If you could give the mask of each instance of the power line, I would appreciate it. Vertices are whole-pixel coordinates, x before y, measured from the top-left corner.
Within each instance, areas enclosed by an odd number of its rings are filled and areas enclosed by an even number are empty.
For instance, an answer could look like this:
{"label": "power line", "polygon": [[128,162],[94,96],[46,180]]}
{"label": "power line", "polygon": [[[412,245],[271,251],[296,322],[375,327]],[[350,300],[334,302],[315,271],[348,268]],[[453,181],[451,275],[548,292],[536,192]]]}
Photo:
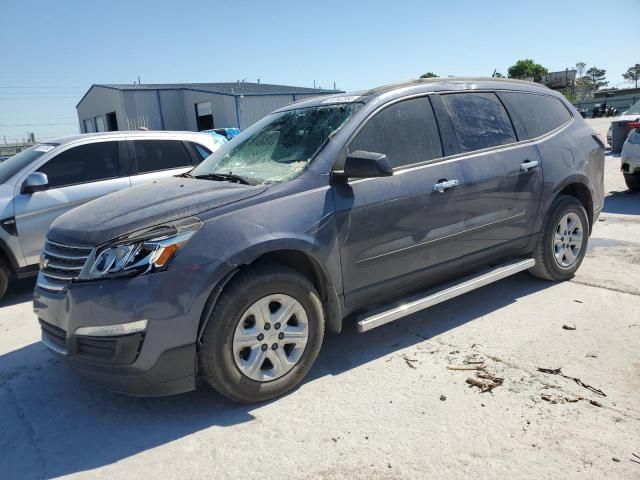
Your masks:
{"label": "power line", "polygon": [[78,86],[6,86],[0,85],[0,89],[56,89],[83,89],[87,88],[86,86],[82,87]]}
{"label": "power line", "polygon": [[66,125],[74,125],[78,123],[79,122],[59,122],[57,123],[41,123],[19,124],[0,124],[0,127],[22,127],[43,126]]}
{"label": "power line", "polygon": [[74,95],[72,96],[50,96],[28,97],[0,97],[1,100],[26,100],[47,99],[67,99],[78,98],[78,97]]}

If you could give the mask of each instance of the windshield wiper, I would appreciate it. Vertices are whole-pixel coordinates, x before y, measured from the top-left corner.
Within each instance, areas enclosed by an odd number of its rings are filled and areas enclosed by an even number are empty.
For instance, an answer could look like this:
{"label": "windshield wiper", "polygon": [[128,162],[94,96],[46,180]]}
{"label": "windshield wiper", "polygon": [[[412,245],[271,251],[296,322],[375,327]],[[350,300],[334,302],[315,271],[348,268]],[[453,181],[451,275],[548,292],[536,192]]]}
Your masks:
{"label": "windshield wiper", "polygon": [[205,179],[219,181],[230,181],[240,183],[246,185],[251,185],[253,184],[243,177],[229,173],[230,174],[218,173],[209,173],[211,174],[206,174],[194,176],[191,177],[198,179]]}
{"label": "windshield wiper", "polygon": [[195,177],[191,174],[188,172],[186,172],[180,175],[178,175],[179,177],[190,178],[197,178]]}

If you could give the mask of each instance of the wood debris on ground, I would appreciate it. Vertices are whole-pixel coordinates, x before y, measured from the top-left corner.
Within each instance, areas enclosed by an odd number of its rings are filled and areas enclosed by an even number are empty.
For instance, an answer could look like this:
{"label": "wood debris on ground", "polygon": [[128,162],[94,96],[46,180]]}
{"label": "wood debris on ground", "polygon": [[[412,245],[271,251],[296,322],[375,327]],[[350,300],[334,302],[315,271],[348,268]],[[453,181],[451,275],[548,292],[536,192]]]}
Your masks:
{"label": "wood debris on ground", "polygon": [[560,368],[555,369],[551,369],[538,367],[537,370],[540,372],[548,374],[557,375],[567,379],[573,380],[577,384],[591,391],[596,394],[601,396],[606,397],[606,394],[601,390],[585,383],[580,379],[576,377],[569,376],[563,373]]}

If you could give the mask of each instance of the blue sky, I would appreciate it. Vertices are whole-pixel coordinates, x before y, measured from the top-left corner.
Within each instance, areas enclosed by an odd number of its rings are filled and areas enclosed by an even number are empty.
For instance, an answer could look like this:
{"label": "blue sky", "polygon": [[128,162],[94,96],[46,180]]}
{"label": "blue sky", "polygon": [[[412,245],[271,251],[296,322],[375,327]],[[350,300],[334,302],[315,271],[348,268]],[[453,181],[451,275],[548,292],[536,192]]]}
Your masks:
{"label": "blue sky", "polygon": [[428,70],[443,75],[490,76],[495,68],[504,73],[518,59],[531,57],[551,70],[565,69],[580,61],[607,70],[607,78],[613,86],[624,87],[621,74],[640,59],[633,32],[640,24],[640,0],[616,0],[615,7],[601,1],[467,1],[331,1],[199,1],[117,1],[101,2],[2,0],[0,30],[0,141],[23,138],[27,131],[35,131],[37,139],[78,132],[75,104],[92,83],[133,82],[139,74],[143,83],[235,81],[239,79],[304,86],[318,86],[354,90],[417,77]]}

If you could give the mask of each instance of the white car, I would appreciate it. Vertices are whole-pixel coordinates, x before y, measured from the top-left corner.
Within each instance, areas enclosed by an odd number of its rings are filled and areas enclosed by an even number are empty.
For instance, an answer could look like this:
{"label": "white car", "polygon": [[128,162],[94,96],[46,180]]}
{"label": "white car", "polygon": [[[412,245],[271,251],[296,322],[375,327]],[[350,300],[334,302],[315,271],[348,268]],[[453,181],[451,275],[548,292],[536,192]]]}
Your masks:
{"label": "white car", "polygon": [[208,134],[191,132],[125,131],[83,134],[50,140],[33,146],[0,163],[0,299],[4,294],[8,285],[15,277],[21,278],[37,274],[39,259],[50,224],[60,215],[91,200],[122,189],[185,173],[221,146]]}
{"label": "white car", "polygon": [[[640,102],[637,102],[626,111],[622,113],[619,117],[616,117],[613,121],[607,132],[607,143],[614,149],[613,140],[613,124],[615,123],[622,122],[626,123],[627,122],[640,121]],[[623,138],[617,141],[622,142]],[[619,142],[618,146],[619,149]]]}
{"label": "white car", "polygon": [[632,128],[623,146],[621,154],[621,168],[628,188],[633,191],[640,191],[640,122],[633,122],[629,124]]}

